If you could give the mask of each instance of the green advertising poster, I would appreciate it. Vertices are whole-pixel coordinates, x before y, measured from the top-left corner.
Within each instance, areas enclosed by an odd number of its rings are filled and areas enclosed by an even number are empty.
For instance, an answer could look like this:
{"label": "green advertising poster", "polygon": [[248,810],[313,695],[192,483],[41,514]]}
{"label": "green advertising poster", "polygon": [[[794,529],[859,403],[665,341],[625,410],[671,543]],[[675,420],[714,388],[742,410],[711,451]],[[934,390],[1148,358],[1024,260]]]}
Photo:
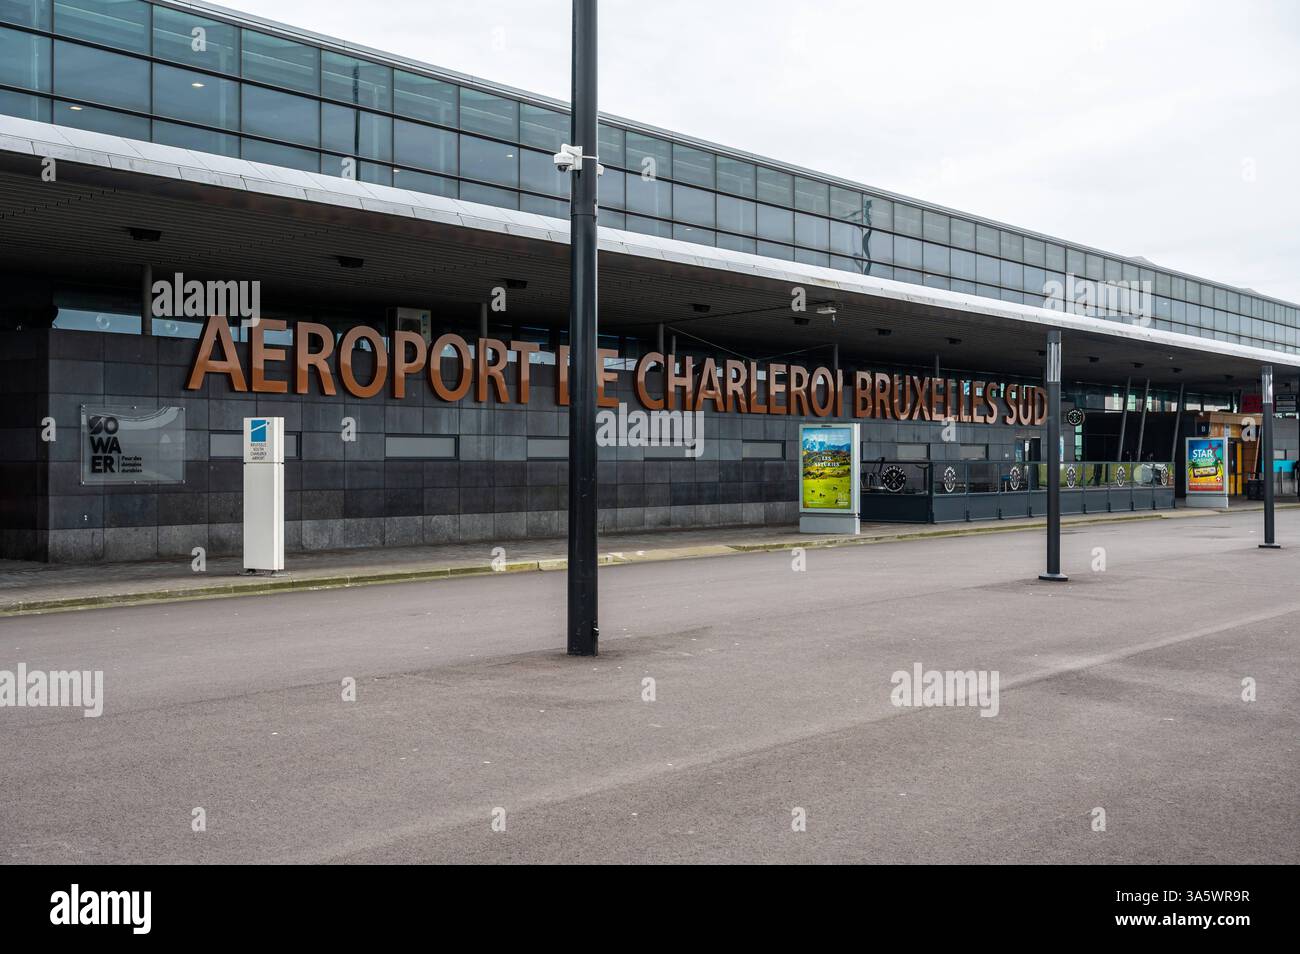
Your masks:
{"label": "green advertising poster", "polygon": [[853,432],[851,426],[802,427],[800,437],[800,470],[801,508],[806,511],[853,511]]}

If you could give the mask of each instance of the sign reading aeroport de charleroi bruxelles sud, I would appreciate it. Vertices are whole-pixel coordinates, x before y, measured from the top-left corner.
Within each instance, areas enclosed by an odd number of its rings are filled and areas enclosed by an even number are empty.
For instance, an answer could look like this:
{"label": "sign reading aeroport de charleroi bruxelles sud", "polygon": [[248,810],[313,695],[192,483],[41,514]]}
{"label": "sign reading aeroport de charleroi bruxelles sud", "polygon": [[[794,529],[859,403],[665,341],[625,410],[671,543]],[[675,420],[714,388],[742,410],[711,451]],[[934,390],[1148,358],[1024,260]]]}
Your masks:
{"label": "sign reading aeroport de charleroi bruxelles sud", "polygon": [[[399,330],[392,335],[392,354],[380,330],[364,325],[353,326],[336,345],[335,332],[325,324],[297,321],[290,330],[284,321],[264,319],[249,327],[249,373],[242,365],[226,319],[217,315],[207,320],[186,387],[200,389],[208,375],[226,375],[234,391],[270,394],[309,394],[313,375],[322,394],[334,396],[340,383],[349,395],[364,400],[389,389],[395,398],[404,398],[411,375],[419,375],[441,401],[456,402],[474,393],[474,400],[529,404],[531,390],[531,355],[542,350],[538,343],[484,338],[473,347],[462,335],[443,334],[429,344],[419,332]],[[645,410],[699,410],[812,417],[845,417],[845,383],[851,384],[853,394],[847,416],[904,421],[940,421],[1037,426],[1045,423],[1048,403],[1045,390],[1038,386],[1004,382],[857,371],[774,362],[682,358],[650,351],[637,359],[633,391]],[[604,364],[620,355],[615,349],[599,349],[597,390],[599,407],[618,407],[619,401],[604,391],[618,374]],[[568,405],[569,379],[568,348],[561,345],[556,356],[555,403]],[[359,380],[353,364],[353,350],[364,340],[375,356],[367,381]],[[290,331],[291,343],[285,347],[266,344],[265,333]],[[288,362],[292,367],[287,380],[268,376],[268,366]],[[442,360],[428,360],[450,351],[458,368],[448,381]],[[662,371],[663,385],[654,394],[646,378],[653,369]],[[511,354],[516,356],[514,373],[510,374]]]}

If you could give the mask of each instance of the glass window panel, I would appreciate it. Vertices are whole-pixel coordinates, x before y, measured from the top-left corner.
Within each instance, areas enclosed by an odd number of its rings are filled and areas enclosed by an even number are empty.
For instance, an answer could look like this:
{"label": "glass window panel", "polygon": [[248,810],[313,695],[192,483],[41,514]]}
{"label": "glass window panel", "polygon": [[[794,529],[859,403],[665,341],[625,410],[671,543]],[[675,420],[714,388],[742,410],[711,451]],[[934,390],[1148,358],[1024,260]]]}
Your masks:
{"label": "glass window panel", "polygon": [[790,261],[794,260],[794,251],[792,247],[788,246],[759,240],[757,243],[757,254],[768,257]]}
{"label": "glass window panel", "polygon": [[794,251],[794,260],[806,264],[824,267],[829,267],[829,256],[826,252],[815,251],[797,247]]}
{"label": "glass window panel", "polygon": [[605,227],[622,230],[626,230],[626,213],[601,210],[598,213],[599,220],[598,224]]}
{"label": "glass window panel", "polygon": [[0,21],[46,30],[50,30],[50,0],[0,0]]}
{"label": "glass window panel", "polygon": [[946,245],[950,242],[949,217],[944,214],[927,210],[923,210],[923,234],[926,241],[941,243]]}
{"label": "glass window panel", "polygon": [[[699,226],[713,227],[715,223],[714,193],[682,185],[673,185],[673,217],[683,222]],[[681,166],[674,165],[680,171]]]}
{"label": "glass window panel", "polygon": [[149,62],[137,58],[99,50],[77,44],[55,41],[54,46],[54,90],[64,96],[146,112],[149,108]]}
{"label": "glass window panel", "polygon": [[[672,226],[669,222],[633,215],[626,215],[626,227],[629,231],[667,238],[672,238]],[[657,185],[668,185],[665,183],[660,183],[656,181]]]}
{"label": "glass window panel", "polygon": [[626,179],[626,206],[629,211],[667,218],[671,217],[672,201],[672,191],[671,184],[657,178],[648,178],[634,171],[628,173]]}
{"label": "glass window panel", "polygon": [[156,63],[153,69],[153,112],[157,115],[232,130],[239,130],[239,83]]}
{"label": "glass window panel", "polygon": [[1086,268],[1086,255],[1080,250],[1069,248],[1066,255],[1067,271],[1072,274],[1081,277],[1085,276]]}
{"label": "glass window panel", "polygon": [[51,106],[48,98],[5,90],[0,90],[0,115],[7,115],[42,122],[50,122],[51,112]]}
{"label": "glass window panel", "polygon": [[758,206],[757,223],[757,233],[760,238],[784,242],[793,242],[793,213],[786,209],[781,209],[761,204]]}
{"label": "glass window panel", "polygon": [[54,124],[104,133],[148,142],[150,121],[146,118],[104,109],[56,100],[52,109]]}
{"label": "glass window panel", "polygon": [[392,71],[390,67],[329,51],[321,51],[321,92],[323,96],[362,106],[384,111],[390,110],[392,105]]}
{"label": "glass window panel", "polygon": [[756,204],[751,201],[726,195],[717,195],[717,228],[746,235],[756,235]]}
{"label": "glass window panel", "polygon": [[1018,262],[1023,259],[1023,238],[1020,234],[1003,230],[1000,234],[1000,254],[1003,258]]}
{"label": "glass window panel", "polygon": [[642,178],[672,178],[672,159],[671,144],[662,140],[629,131],[626,135],[626,148],[627,168]]}
{"label": "glass window panel", "polygon": [[976,251],[991,255],[1000,255],[1000,234],[997,229],[981,224],[976,224]]}
{"label": "glass window panel", "polygon": [[758,166],[756,175],[757,185],[757,197],[760,201],[788,207],[793,205],[793,177],[789,174]]}
{"label": "glass window panel", "polygon": [[339,106],[331,103],[323,103],[321,119],[322,127],[322,147],[343,153],[347,156],[361,157],[383,161],[392,161],[392,121],[389,117],[350,107]]}
{"label": "glass window panel", "polygon": [[801,177],[795,177],[795,206],[798,210],[824,216],[829,214],[829,188],[827,184]]}
{"label": "glass window panel", "polygon": [[1111,259],[1104,260],[1104,267],[1103,272],[1105,281],[1112,282],[1117,282],[1122,280],[1122,270],[1121,265],[1118,261]]}
{"label": "glass window panel", "polygon": [[236,158],[240,155],[239,137],[225,133],[157,120],[152,122],[152,141],[162,144]]}
{"label": "glass window panel", "polygon": [[950,268],[950,251],[947,246],[925,241],[923,245],[923,266],[926,271],[948,275]]}
{"label": "glass window panel", "polygon": [[1171,289],[1173,297],[1180,299],[1186,300],[1186,295],[1187,291],[1185,278],[1174,276],[1171,283]]}
{"label": "glass window panel", "polygon": [[830,186],[830,215],[834,218],[860,224],[864,223],[864,198],[860,192],[835,186]]}
{"label": "glass window panel", "polygon": [[[920,270],[923,266],[922,241],[902,236],[896,236],[894,243],[894,265]],[[920,281],[919,277],[915,280]]]}
{"label": "glass window panel", "polygon": [[599,123],[598,131],[599,149],[599,158],[601,163],[607,166],[626,167],[626,161],[624,133],[622,129]]}
{"label": "glass window panel", "polygon": [[1025,237],[1023,241],[1024,260],[1026,264],[1038,266],[1045,266],[1045,252],[1044,243],[1040,240],[1028,237]]}
{"label": "glass window panel", "polygon": [[1031,292],[1041,296],[1044,292],[1044,287],[1047,280],[1047,274],[1045,270],[1041,268],[1031,266],[1027,266],[1024,270],[1024,291]]}
{"label": "glass window panel", "polygon": [[746,162],[726,156],[718,156],[718,189],[752,200],[757,194],[757,186],[753,162]]}
{"label": "glass window panel", "polygon": [[861,226],[842,221],[831,221],[830,226],[830,247],[831,251],[844,255],[864,257],[867,253],[862,244],[867,231]]}
{"label": "glass window panel", "polygon": [[242,33],[242,49],[241,53],[242,75],[246,78],[297,91],[315,93],[320,92],[319,63],[319,49],[286,39],[245,29]]}
{"label": "glass window panel", "polygon": [[714,154],[678,144],[673,144],[673,171],[672,178],[676,181],[709,188],[715,188]]}
{"label": "glass window panel", "polygon": [[756,254],[756,242],[753,238],[731,235],[724,233],[718,233],[716,237],[716,243],[718,247],[751,254]]}
{"label": "glass window panel", "polygon": [[[625,189],[626,173],[607,167],[601,179],[599,186],[599,203],[601,207],[626,208],[626,194]],[[565,185],[566,193],[569,186]]]}
{"label": "glass window panel", "polygon": [[510,99],[462,86],[460,93],[460,124],[462,129],[513,141],[518,139],[519,131],[518,103]]}
{"label": "glass window panel", "polygon": [[712,246],[716,241],[715,233],[708,229],[682,224],[673,224],[673,237],[677,239]]}
{"label": "glass window panel", "polygon": [[926,274],[923,278],[923,284],[929,287],[943,288],[947,290],[950,286],[950,281],[948,277],[930,274]]}
{"label": "glass window panel", "polygon": [[[518,172],[517,147],[463,134],[460,138],[460,174],[464,177],[482,180],[500,185],[518,186]],[[462,198],[466,197],[462,188]]]}
{"label": "glass window panel", "polygon": [[976,275],[978,282],[991,285],[997,284],[1000,280],[1000,265],[998,259],[985,255],[976,255]]}
{"label": "glass window panel", "polygon": [[852,258],[835,255],[830,255],[830,261],[831,267],[840,270],[862,274],[865,266],[859,261]]}
{"label": "glass window panel", "polygon": [[[552,154],[559,151],[560,147],[569,136],[571,128],[570,115],[524,103],[520,105],[520,142],[548,150]],[[601,156],[601,163],[608,165]]]}
{"label": "glass window panel", "polygon": [[[894,237],[889,233],[873,230],[868,235],[868,257],[872,262],[893,263],[893,247]],[[870,274],[879,274],[873,269]]]}
{"label": "glass window panel", "polygon": [[1022,289],[1024,280],[1023,267],[1020,263],[1002,260],[1000,264],[1000,280],[1002,285],[1018,290]]}
{"label": "glass window panel", "polygon": [[320,162],[318,152],[293,147],[244,138],[241,147],[242,158],[246,160],[314,172],[319,171]]}
{"label": "glass window panel", "polygon": [[1219,309],[1226,309],[1227,305],[1227,293],[1225,289],[1217,287],[1214,291],[1214,306]]}
{"label": "glass window panel", "polygon": [[233,25],[162,6],[155,6],[153,12],[153,54],[158,57],[218,72],[238,75],[240,69],[239,58],[239,29]]}
{"label": "glass window panel", "polygon": [[910,269],[906,269],[899,267],[895,267],[894,272],[894,276],[895,280],[917,284],[923,284],[923,276],[921,272]]}
{"label": "glass window panel", "polygon": [[952,218],[950,224],[951,244],[959,248],[973,250],[976,244],[976,231],[974,223],[959,218]]}
{"label": "glass window panel", "polygon": [[571,212],[567,200],[546,198],[525,194],[521,194],[520,199],[520,211],[527,212],[558,218],[568,218]]}
{"label": "glass window panel", "polygon": [[451,127],[458,125],[458,87],[434,78],[398,70],[394,74],[394,112],[413,118],[421,119]]}
{"label": "glass window panel", "polygon": [[0,28],[0,83],[25,89],[46,92],[50,91],[51,75],[50,57],[51,53],[51,39],[14,30]]}
{"label": "glass window panel", "polygon": [[393,183],[395,187],[452,198],[456,198],[458,194],[458,183],[454,180],[431,174],[398,168],[393,170]]}
{"label": "glass window panel", "polygon": [[360,180],[369,183],[393,186],[394,182],[395,169],[391,166],[362,161],[360,165]]}
{"label": "glass window panel", "polygon": [[874,229],[880,229],[893,230],[893,203],[889,200],[873,197],[867,197],[865,202],[868,225]]}
{"label": "glass window panel", "polygon": [[518,193],[504,189],[467,182],[462,182],[460,188],[460,199],[501,208],[518,209]]}
{"label": "glass window panel", "polygon": [[1053,271],[1064,272],[1066,264],[1064,247],[1049,243],[1046,247],[1046,264],[1048,269]]}
{"label": "glass window panel", "polygon": [[[562,172],[556,168],[552,159],[552,154],[525,149],[520,151],[520,186],[524,189],[552,196],[565,198],[569,197],[571,174]],[[613,172],[608,171],[601,178],[600,189],[603,195]],[[607,198],[602,195],[602,202]]]}
{"label": "glass window panel", "polygon": [[319,101],[247,84],[242,85],[242,127],[245,132],[315,147],[319,144]]}
{"label": "glass window panel", "polygon": [[829,220],[820,217],[804,213],[795,213],[795,241],[797,245],[818,249],[829,249]]}
{"label": "glass window panel", "polygon": [[953,277],[973,282],[976,278],[976,258],[975,253],[962,249],[953,249],[950,258],[950,270]]}
{"label": "glass window panel", "polygon": [[1139,280],[1139,270],[1137,265],[1125,262],[1123,265],[1123,275],[1125,281],[1135,281]]}
{"label": "glass window panel", "polygon": [[458,172],[457,153],[457,135],[449,131],[396,119],[394,123],[394,161],[399,164],[450,174]]}
{"label": "glass window panel", "polygon": [[150,48],[149,25],[150,5],[140,0],[54,0],[54,26],[59,35],[83,39],[119,49],[147,54]]}
{"label": "glass window panel", "polygon": [[1085,273],[1088,278],[1095,280],[1102,280],[1104,271],[1102,257],[1094,254],[1087,254],[1085,260]]}
{"label": "glass window panel", "polygon": [[895,202],[894,209],[894,225],[895,231],[901,234],[920,238],[923,233],[921,209]]}

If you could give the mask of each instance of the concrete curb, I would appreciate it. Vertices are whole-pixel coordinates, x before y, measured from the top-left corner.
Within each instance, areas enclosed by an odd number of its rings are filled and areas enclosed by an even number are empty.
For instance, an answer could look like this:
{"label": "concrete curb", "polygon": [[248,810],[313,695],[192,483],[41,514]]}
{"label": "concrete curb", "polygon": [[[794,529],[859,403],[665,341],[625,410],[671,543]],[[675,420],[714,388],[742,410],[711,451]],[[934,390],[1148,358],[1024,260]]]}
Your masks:
{"label": "concrete curb", "polygon": [[[107,607],[259,595],[293,591],[313,590],[537,571],[567,570],[567,557],[506,562],[496,569],[490,564],[453,565],[415,569],[297,578],[270,578],[131,593],[109,594],[17,602],[0,607],[0,618]],[[987,525],[776,541],[763,543],[705,544],[698,546],[630,551],[611,551],[599,554],[598,565],[609,566],[801,549],[818,549],[999,533],[1009,533],[1041,529],[1045,522],[1036,521],[1007,525]],[[1063,521],[1063,528],[1110,523],[1220,515],[1229,511],[1185,508],[1173,511],[1108,514]],[[1300,503],[1276,504],[1277,509],[1298,509]]]}

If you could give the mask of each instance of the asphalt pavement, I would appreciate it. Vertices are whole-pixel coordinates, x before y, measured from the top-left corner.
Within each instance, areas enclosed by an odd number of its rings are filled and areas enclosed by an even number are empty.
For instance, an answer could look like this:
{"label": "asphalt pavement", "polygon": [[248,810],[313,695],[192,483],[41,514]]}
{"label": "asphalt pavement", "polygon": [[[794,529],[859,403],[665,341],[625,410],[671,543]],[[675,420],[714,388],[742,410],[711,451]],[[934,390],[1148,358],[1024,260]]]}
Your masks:
{"label": "asphalt pavement", "polygon": [[[563,656],[564,573],[509,574],[0,618],[0,668],[103,670],[104,715],[85,719],[79,709],[1,708],[0,859],[6,862],[996,862],[1300,862],[1299,549],[1261,550],[1259,513],[1070,527],[1062,538],[1067,584],[1041,582],[1042,534],[1023,532],[602,567],[602,655],[590,660]],[[896,707],[891,699],[894,673],[921,669],[980,671],[999,676],[996,716],[970,706]],[[1300,511],[1278,512],[1278,538],[1300,548]]]}

